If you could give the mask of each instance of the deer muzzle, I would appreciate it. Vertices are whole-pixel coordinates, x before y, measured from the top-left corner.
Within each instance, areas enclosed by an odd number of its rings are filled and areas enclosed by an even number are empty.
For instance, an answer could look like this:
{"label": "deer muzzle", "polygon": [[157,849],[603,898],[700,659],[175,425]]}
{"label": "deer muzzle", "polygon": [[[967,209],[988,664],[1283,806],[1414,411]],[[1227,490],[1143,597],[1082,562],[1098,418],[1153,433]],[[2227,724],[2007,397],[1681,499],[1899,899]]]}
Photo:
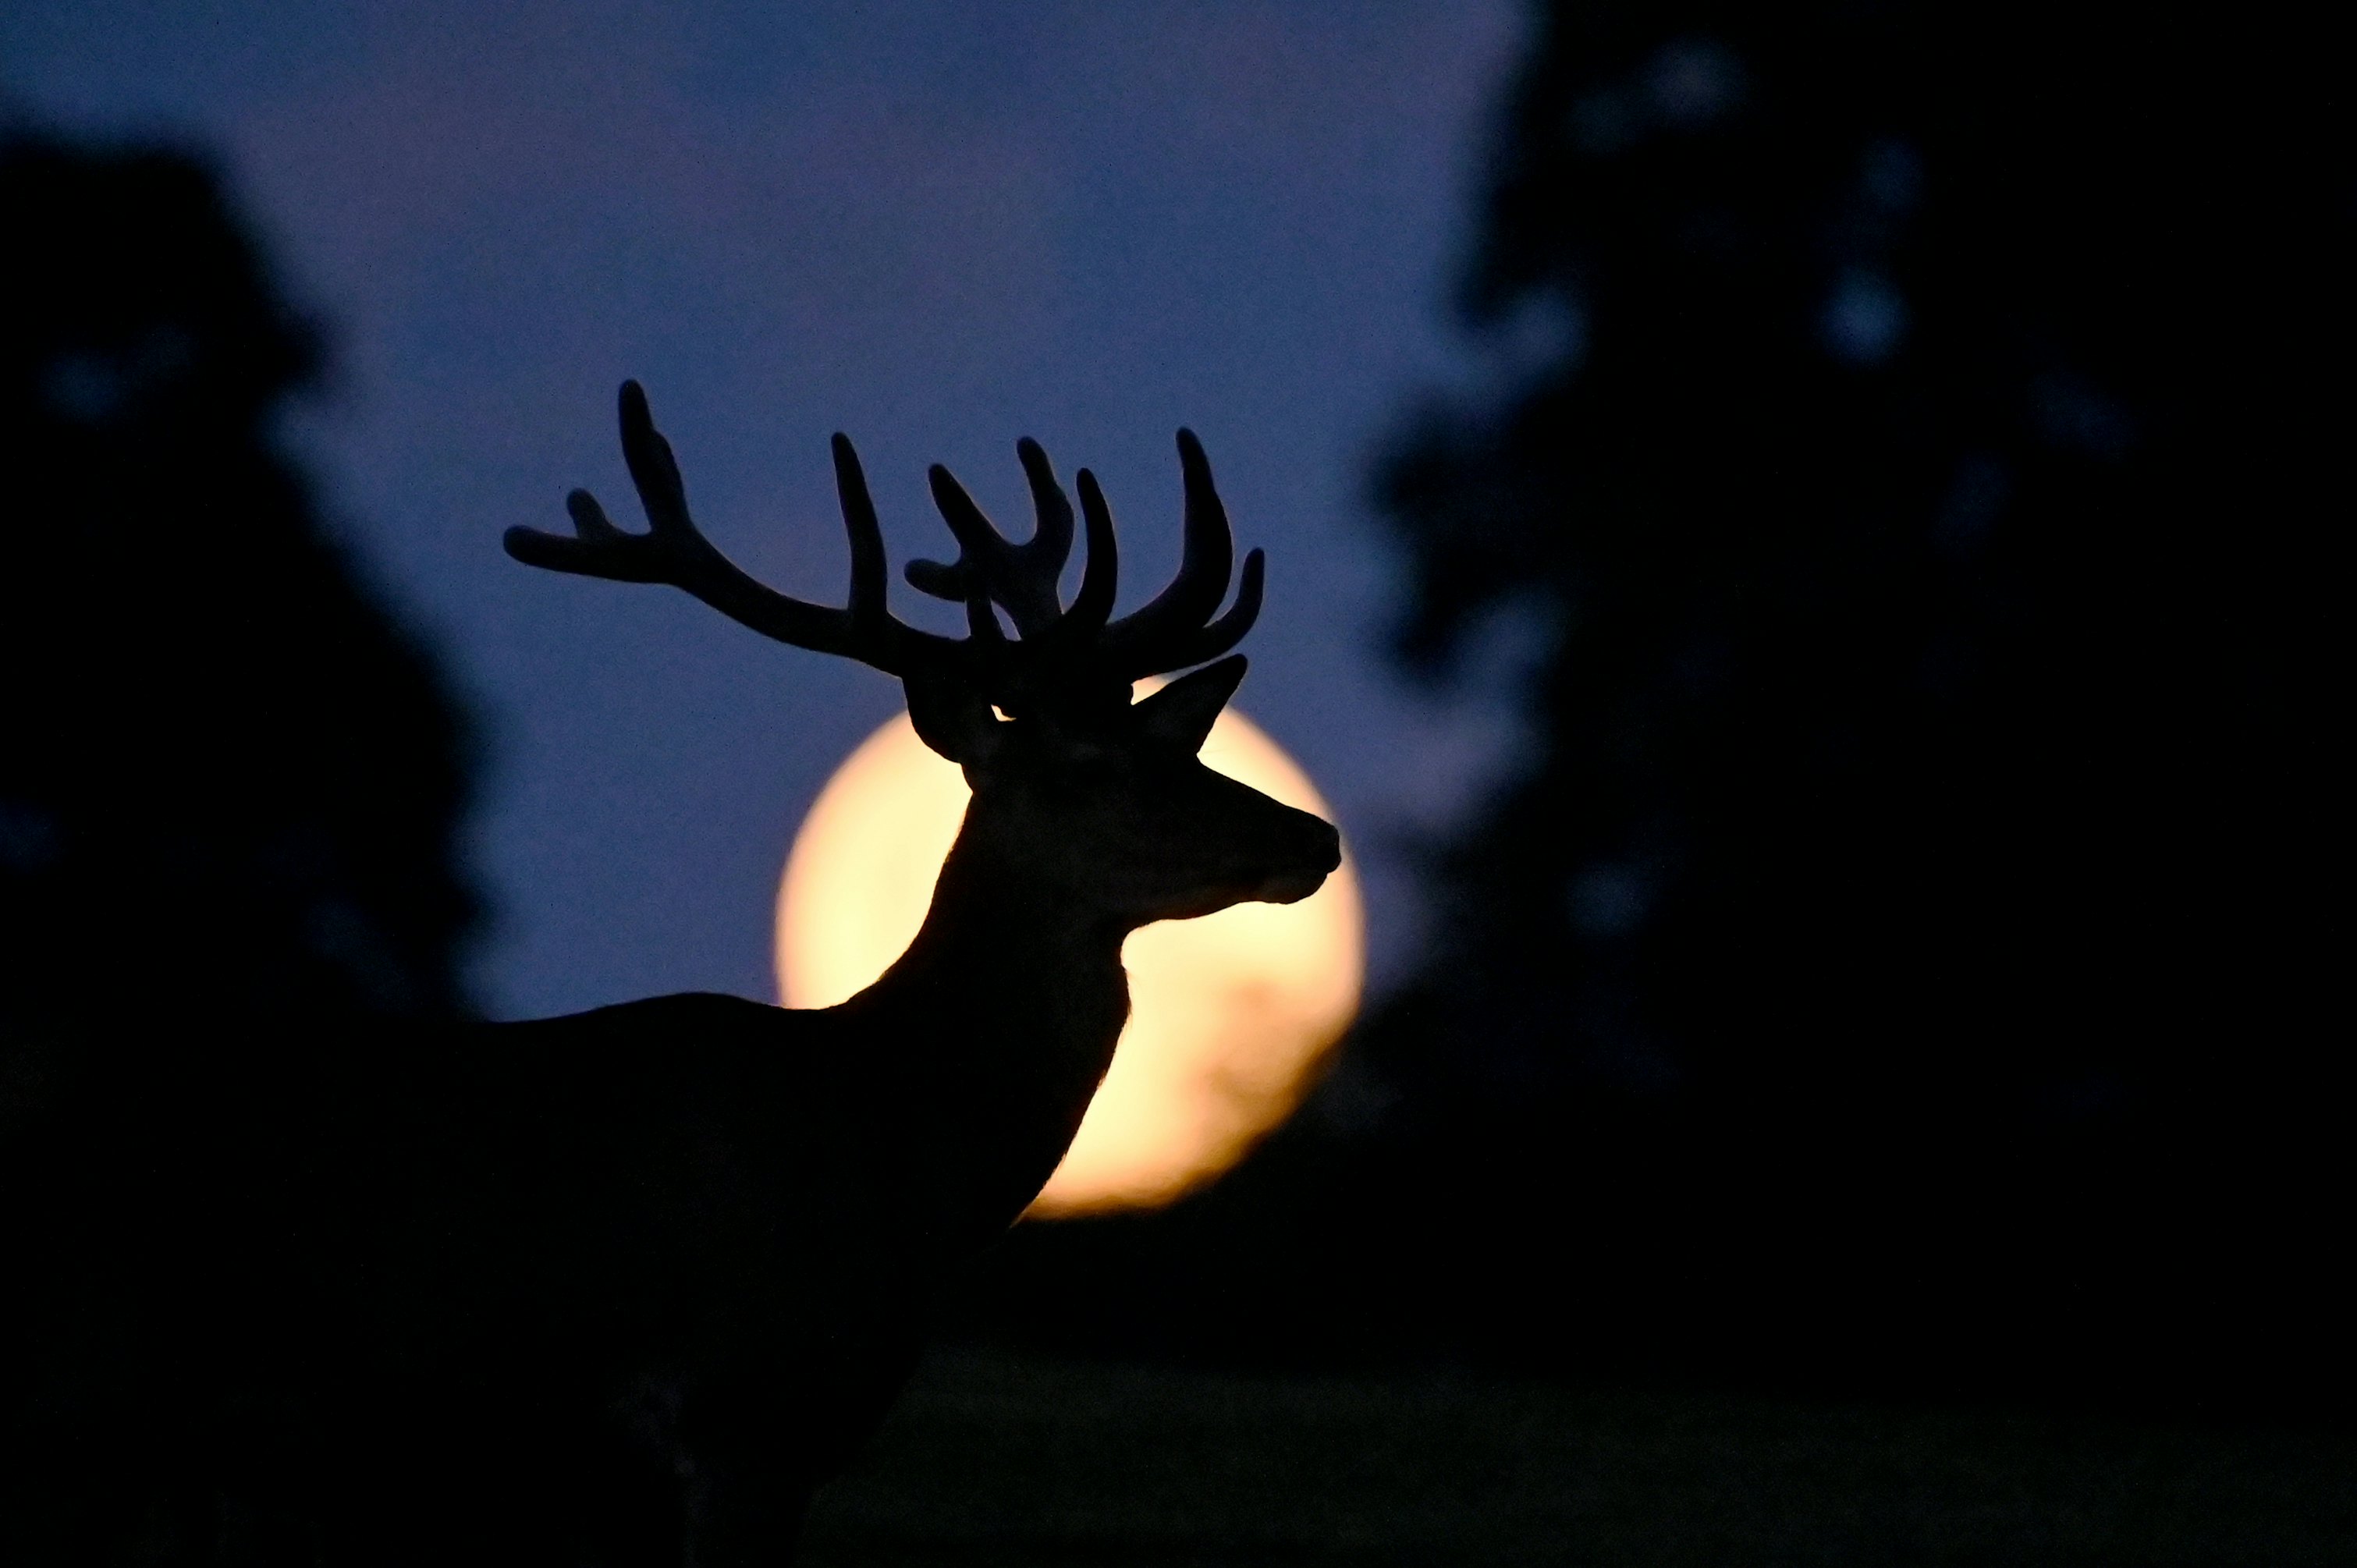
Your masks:
{"label": "deer muzzle", "polygon": [[1297,859],[1267,875],[1249,897],[1251,901],[1291,905],[1311,896],[1341,863],[1340,832],[1333,825],[1306,812],[1295,812],[1301,833]]}

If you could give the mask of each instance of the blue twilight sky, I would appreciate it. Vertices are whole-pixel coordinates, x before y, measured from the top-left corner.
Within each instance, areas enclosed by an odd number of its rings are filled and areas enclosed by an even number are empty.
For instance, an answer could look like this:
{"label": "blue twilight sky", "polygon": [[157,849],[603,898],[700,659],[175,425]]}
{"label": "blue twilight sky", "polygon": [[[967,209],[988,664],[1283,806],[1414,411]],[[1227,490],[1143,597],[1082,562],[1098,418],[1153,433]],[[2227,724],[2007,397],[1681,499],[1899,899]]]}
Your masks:
{"label": "blue twilight sky", "polygon": [[515,521],[561,528],[565,489],[585,483],[623,521],[639,521],[613,432],[614,386],[638,376],[680,454],[702,525],[748,568],[802,596],[840,600],[846,568],[825,437],[845,429],[865,457],[896,560],[951,553],[924,490],[924,465],[944,460],[1005,525],[1028,528],[1013,440],[1037,435],[1064,472],[1093,467],[1124,522],[1125,608],[1156,588],[1176,561],[1178,424],[1202,435],[1243,540],[1270,552],[1270,594],[1241,702],[1327,789],[1369,871],[1379,974],[1413,948],[1415,910],[1392,838],[1457,810],[1503,743],[1496,712],[1432,709],[1392,683],[1375,647],[1395,583],[1364,500],[1369,455],[1418,391],[1468,375],[1445,308],[1491,102],[1521,38],[1509,0],[640,5],[576,0],[440,5],[15,0],[0,16],[0,106],[73,133],[167,136],[214,155],[304,304],[332,328],[335,384],[294,432],[333,512],[379,580],[443,651],[483,721],[490,761],[473,853],[494,912],[478,974],[495,1012],[522,1016],[691,987],[770,997],[770,903],[791,832],[836,760],[898,706],[897,686],[874,672],[764,642],[676,592],[538,575],[506,560],[497,540]]}

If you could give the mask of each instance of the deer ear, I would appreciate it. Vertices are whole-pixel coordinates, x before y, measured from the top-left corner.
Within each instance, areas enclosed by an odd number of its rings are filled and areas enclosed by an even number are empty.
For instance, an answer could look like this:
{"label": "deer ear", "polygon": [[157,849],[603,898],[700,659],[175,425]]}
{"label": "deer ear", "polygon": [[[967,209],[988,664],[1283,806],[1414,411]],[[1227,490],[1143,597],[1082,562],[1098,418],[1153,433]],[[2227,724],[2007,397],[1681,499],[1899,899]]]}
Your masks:
{"label": "deer ear", "polygon": [[1184,676],[1136,704],[1133,714],[1142,734],[1150,739],[1183,747],[1189,755],[1199,750],[1247,671],[1247,659],[1236,654]]}
{"label": "deer ear", "polygon": [[1002,724],[981,693],[961,680],[940,677],[912,677],[903,682],[911,725],[926,746],[948,760],[965,766],[985,766],[1003,744]]}

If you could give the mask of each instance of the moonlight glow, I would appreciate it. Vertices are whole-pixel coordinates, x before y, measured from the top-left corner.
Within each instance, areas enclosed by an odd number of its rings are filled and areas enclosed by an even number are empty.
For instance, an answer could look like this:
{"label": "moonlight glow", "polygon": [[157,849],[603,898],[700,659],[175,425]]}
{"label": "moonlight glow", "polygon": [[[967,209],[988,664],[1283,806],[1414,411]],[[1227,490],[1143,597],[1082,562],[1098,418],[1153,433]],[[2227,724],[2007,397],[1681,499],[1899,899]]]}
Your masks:
{"label": "moonlight glow", "polygon": [[[1362,913],[1348,860],[1314,896],[1296,905],[1243,904],[1202,919],[1159,923],[1135,932],[1124,949],[1134,1008],[1113,1063],[1070,1152],[1034,1207],[1034,1214],[1062,1215],[1162,1205],[1223,1171],[1294,1109],[1356,1008],[1363,968]],[[961,771],[921,745],[904,714],[878,729],[835,773],[796,835],[780,889],[776,943],[781,993],[790,1007],[832,1006],[874,982],[915,937],[969,798]],[[1287,804],[1331,817],[1305,774],[1257,728],[1231,710],[1221,716],[1201,753],[1204,763]]]}

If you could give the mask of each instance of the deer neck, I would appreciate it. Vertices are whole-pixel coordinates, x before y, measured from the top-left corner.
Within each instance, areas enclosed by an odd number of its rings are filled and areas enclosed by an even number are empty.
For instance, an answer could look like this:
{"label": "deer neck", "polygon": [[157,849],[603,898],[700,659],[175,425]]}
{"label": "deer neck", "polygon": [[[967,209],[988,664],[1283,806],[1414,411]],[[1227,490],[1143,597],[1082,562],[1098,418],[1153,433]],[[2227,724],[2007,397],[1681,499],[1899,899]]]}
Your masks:
{"label": "deer neck", "polygon": [[1128,988],[1120,951],[1129,926],[1076,898],[968,825],[946,861],[923,927],[904,956],[869,990],[845,1006],[869,1017],[893,1046],[910,1105],[968,1188],[1001,1225],[1013,1221],[1060,1162],[1109,1062],[1128,1014]]}

